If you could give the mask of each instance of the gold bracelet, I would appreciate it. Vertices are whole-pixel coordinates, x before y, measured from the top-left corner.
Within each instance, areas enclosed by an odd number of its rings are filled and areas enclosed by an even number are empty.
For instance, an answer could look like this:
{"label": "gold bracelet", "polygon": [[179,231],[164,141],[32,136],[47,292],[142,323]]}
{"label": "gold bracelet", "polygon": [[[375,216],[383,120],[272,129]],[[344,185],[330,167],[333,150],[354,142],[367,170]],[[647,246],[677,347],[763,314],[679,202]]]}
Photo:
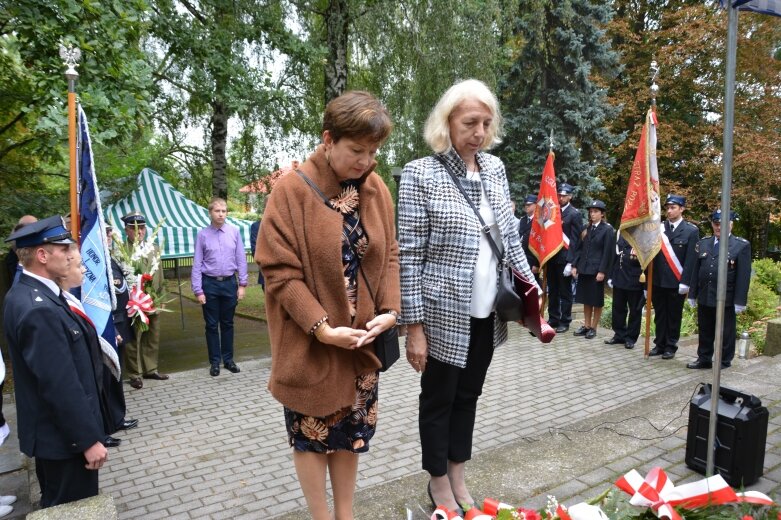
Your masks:
{"label": "gold bracelet", "polygon": [[328,324],[326,323],[328,322],[323,322],[316,330],[315,328],[314,334],[315,338],[319,341],[322,342],[322,333]]}

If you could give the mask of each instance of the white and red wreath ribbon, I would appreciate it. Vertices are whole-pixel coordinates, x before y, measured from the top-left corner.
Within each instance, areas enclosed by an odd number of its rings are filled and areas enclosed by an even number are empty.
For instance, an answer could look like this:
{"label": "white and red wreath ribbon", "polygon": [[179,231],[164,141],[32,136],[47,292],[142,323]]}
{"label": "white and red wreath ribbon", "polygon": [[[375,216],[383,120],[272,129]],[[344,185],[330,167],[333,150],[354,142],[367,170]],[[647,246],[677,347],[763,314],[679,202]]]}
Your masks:
{"label": "white and red wreath ribbon", "polygon": [[769,497],[760,492],[750,491],[743,493],[736,493],[726,482],[720,474],[692,483],[676,486],[672,482],[661,468],[655,466],[644,479],[635,469],[631,471],[616,481],[615,486],[632,496],[630,503],[636,506],[650,507],[659,518],[674,520],[681,520],[681,516],[676,511],[674,507],[696,508],[711,505],[719,505],[742,502],[763,505],[773,505],[774,503]]}
{"label": "white and red wreath ribbon", "polygon": [[138,316],[145,325],[149,325],[149,318],[147,314],[154,313],[156,309],[152,298],[135,284],[131,289],[129,296],[129,301],[127,305],[127,315],[131,318]]}

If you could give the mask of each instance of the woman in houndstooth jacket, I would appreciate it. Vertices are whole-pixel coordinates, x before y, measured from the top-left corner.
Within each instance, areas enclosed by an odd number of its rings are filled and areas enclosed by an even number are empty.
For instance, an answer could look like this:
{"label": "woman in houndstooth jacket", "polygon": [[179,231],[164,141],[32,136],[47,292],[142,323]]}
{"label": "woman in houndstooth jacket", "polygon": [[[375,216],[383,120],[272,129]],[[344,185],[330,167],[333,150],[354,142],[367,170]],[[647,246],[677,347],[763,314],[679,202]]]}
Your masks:
{"label": "woman in houndstooth jacket", "polygon": [[534,279],[526,260],[511,206],[509,189],[504,167],[500,159],[484,152],[499,141],[501,118],[496,98],[486,85],[476,80],[466,80],[452,86],[438,101],[425,124],[425,139],[436,155],[412,161],[403,170],[399,192],[398,217],[402,302],[401,322],[407,326],[407,359],[415,370],[422,373],[419,415],[423,468],[430,473],[429,494],[432,502],[454,509],[460,504],[474,504],[464,480],[464,464],[470,458],[476,406],[495,347],[507,340],[507,324],[495,318],[494,305],[497,292],[497,260],[476,216],[440,160],[447,164],[479,210],[495,241],[504,252],[504,257],[530,280]]}

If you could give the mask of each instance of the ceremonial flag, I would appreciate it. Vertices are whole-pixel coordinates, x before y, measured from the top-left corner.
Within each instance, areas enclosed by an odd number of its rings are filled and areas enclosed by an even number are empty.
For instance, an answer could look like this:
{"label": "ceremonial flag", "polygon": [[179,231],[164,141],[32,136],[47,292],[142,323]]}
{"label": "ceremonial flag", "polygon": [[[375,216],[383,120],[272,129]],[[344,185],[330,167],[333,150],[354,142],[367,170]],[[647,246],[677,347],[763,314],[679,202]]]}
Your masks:
{"label": "ceremonial flag", "polygon": [[529,249],[537,258],[541,267],[559,251],[565,245],[562,228],[561,211],[558,201],[558,197],[555,174],[553,165],[555,156],[553,152],[549,152],[543,172],[533,221],[529,237]]}
{"label": "ceremonial flag", "polygon": [[655,113],[649,108],[641,135],[629,181],[620,227],[622,235],[632,246],[643,269],[648,265],[661,248],[661,215],[659,192],[659,181],[656,157],[656,126],[657,122]]}
{"label": "ceremonial flag", "polygon": [[81,301],[85,311],[94,324],[100,338],[116,349],[116,336],[111,309],[117,305],[113,290],[110,256],[107,244],[105,226],[94,169],[87,119],[80,105],[78,109],[80,151],[79,186],[79,208],[81,227],[80,248],[83,264],[86,268],[81,290]]}
{"label": "ceremonial flag", "polygon": [[[764,14],[768,14],[777,16],[781,16],[781,0],[731,0],[732,7],[742,10],[751,11]],[[723,8],[727,2],[725,0],[720,1]]]}

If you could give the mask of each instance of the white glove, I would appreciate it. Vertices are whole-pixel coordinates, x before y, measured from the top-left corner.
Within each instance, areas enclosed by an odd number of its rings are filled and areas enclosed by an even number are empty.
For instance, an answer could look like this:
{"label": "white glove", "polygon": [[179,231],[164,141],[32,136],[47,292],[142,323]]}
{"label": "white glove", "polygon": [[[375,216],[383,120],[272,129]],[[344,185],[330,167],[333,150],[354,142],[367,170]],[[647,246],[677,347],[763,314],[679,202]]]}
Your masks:
{"label": "white glove", "polygon": [[696,307],[697,304],[696,299],[692,298],[688,298],[687,301],[688,305],[693,308]]}
{"label": "white glove", "polygon": [[608,279],[607,282],[608,287],[612,289],[613,288],[613,284],[612,279]]}
{"label": "white glove", "polygon": [[563,271],[563,274],[566,278],[567,277],[571,276],[572,271],[572,267],[571,263],[567,263]]}
{"label": "white glove", "polygon": [[735,310],[736,314],[739,314],[745,311],[746,310],[746,306],[744,305],[739,305],[735,304]]}
{"label": "white glove", "polygon": [[678,290],[679,295],[684,295],[688,293],[690,288],[689,286],[684,284],[680,283],[678,289]]}

